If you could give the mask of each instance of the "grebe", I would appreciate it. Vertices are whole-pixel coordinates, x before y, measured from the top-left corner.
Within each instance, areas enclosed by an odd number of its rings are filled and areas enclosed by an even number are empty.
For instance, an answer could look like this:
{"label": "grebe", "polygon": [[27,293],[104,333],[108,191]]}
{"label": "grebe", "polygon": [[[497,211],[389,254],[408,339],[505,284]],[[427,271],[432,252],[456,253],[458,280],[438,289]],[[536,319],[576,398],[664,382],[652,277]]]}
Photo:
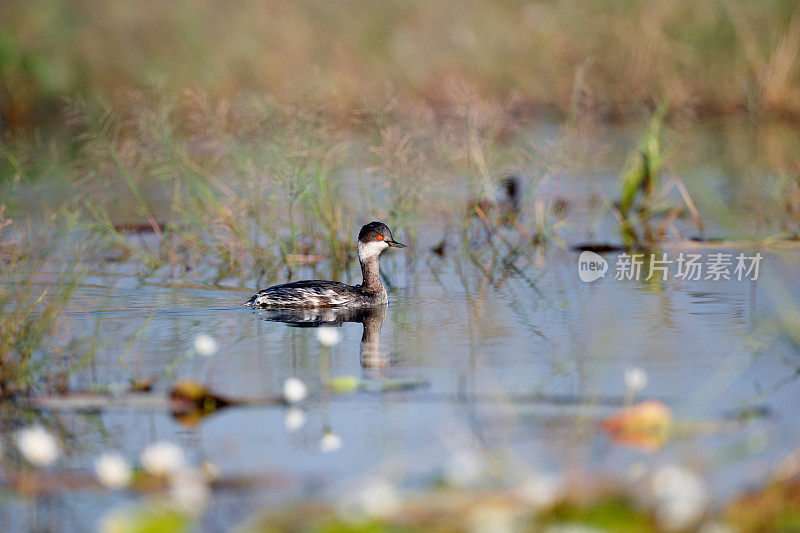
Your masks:
{"label": "grebe", "polygon": [[378,258],[381,252],[389,247],[402,248],[406,246],[394,240],[389,228],[381,222],[374,221],[362,227],[358,236],[358,254],[363,277],[363,284],[352,286],[340,282],[317,280],[305,280],[274,286],[261,290],[248,300],[245,305],[257,308],[301,307],[309,308],[338,307],[360,308],[388,304],[388,298],[385,288],[380,278]]}

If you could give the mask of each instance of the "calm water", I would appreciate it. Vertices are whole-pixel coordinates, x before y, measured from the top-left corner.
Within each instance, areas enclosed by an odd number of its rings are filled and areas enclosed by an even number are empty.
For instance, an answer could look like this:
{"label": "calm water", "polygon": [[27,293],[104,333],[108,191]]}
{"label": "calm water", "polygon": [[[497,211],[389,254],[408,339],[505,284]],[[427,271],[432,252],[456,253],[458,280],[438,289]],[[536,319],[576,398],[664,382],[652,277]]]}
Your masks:
{"label": "calm water", "polygon": [[[542,471],[563,473],[577,469],[620,476],[639,461],[652,466],[668,460],[685,462],[706,472],[717,496],[763,479],[771,464],[796,446],[800,433],[795,346],[781,336],[756,331],[771,314],[770,282],[779,279],[796,293],[800,278],[793,270],[800,254],[766,254],[760,282],[719,281],[649,284],[605,278],[588,285],[577,278],[577,253],[554,250],[519,261],[527,266],[492,285],[477,267],[413,252],[388,251],[384,260],[386,276],[396,286],[385,319],[342,325],[342,341],[328,352],[318,344],[314,328],[291,327],[239,306],[248,294],[239,290],[180,289],[134,284],[128,276],[107,276],[80,287],[66,315],[82,340],[100,344],[95,360],[71,378],[75,390],[128,381],[132,377],[156,376],[156,388],[165,391],[176,378],[194,378],[226,396],[253,398],[277,393],[288,376],[297,376],[309,384],[313,394],[303,405],[308,417],[304,426],[293,434],[284,427],[285,409],[272,407],[230,408],[188,429],[164,412],[132,409],[88,414],[55,414],[57,420],[74,438],[64,465],[67,469],[88,470],[97,451],[114,448],[133,458],[150,442],[167,439],[179,443],[196,459],[214,462],[224,478],[264,473],[275,482],[216,495],[207,520],[220,522],[294,495],[333,492],[338,483],[366,472],[379,472],[402,485],[420,485],[459,467],[452,459],[502,450],[509,470],[506,482],[513,482],[517,461]],[[681,420],[723,420],[739,409],[760,406],[772,411],[767,419],[681,437],[651,455],[616,445],[593,426],[613,408],[601,404],[624,395],[623,372],[627,366],[641,366],[651,377],[643,396],[661,398]],[[58,528],[78,530],[125,496],[76,492],[34,502],[7,497],[1,517],[7,528],[57,521]],[[398,378],[426,380],[428,388],[390,393],[361,392],[340,398],[319,393],[323,375],[353,375],[376,381]],[[575,405],[542,403],[510,404],[502,399],[532,392],[584,399]],[[192,341],[199,334],[212,334],[221,345],[218,354],[208,358],[193,354]],[[327,455],[318,447],[326,427],[342,438],[343,448]],[[369,346],[361,347],[364,328],[369,329]]]}
{"label": "calm water", "polygon": [[[525,249],[510,262],[491,265],[491,247],[477,234],[470,243],[475,261],[459,251],[459,235],[443,258],[429,251],[446,231],[434,221],[421,221],[408,249],[386,251],[381,265],[392,287],[387,312],[341,325],[342,342],[328,350],[319,345],[315,328],[290,326],[240,306],[252,291],[220,288],[178,288],[137,280],[132,264],[97,264],[77,290],[62,319],[76,353],[96,345],[96,356],[69,377],[73,391],[126,383],[132,378],[155,377],[155,390],[166,392],[178,378],[197,379],[219,394],[236,398],[256,398],[279,393],[286,377],[297,376],[310,386],[305,425],[293,433],[286,428],[284,407],[228,408],[188,428],[161,410],[115,409],[92,413],[52,412],[70,445],[58,468],[88,474],[98,452],[115,448],[134,461],[146,445],[160,439],[178,442],[195,462],[208,461],[217,466],[223,479],[262,474],[266,479],[249,487],[216,491],[204,522],[211,530],[240,521],[266,505],[310,495],[334,498],[355,479],[377,473],[404,487],[423,487],[445,475],[467,483],[513,484],[528,469],[569,476],[595,472],[622,480],[633,467],[678,462],[699,470],[717,499],[765,479],[775,462],[796,448],[800,435],[798,347],[778,331],[775,319],[776,297],[800,293],[799,251],[764,251],[759,281],[615,281],[616,253],[605,255],[611,267],[605,279],[586,284],[577,277],[578,253],[556,247]],[[625,368],[641,366],[650,378],[639,398],[659,398],[671,408],[679,422],[728,422],[713,430],[686,432],[652,454],[613,443],[596,425],[623,401]],[[0,518],[3,530],[87,530],[109,508],[141,496],[76,490],[33,500],[3,493]],[[428,385],[413,390],[383,393],[364,391],[338,397],[322,392],[324,376],[355,375],[372,383],[396,379],[422,380]],[[580,176],[547,186],[575,198],[578,213],[589,193],[610,188],[610,175],[586,188]],[[197,356],[192,347],[195,337],[209,333],[219,342],[219,353],[210,357]],[[326,428],[342,438],[342,449],[322,454],[319,444]],[[570,226],[562,233],[569,245],[588,239],[585,223]],[[763,408],[769,415],[744,423],[731,423],[742,409]],[[492,452],[502,471],[481,477],[480,459]],[[541,402],[512,401],[530,393],[541,394]],[[56,266],[40,276],[43,287],[56,275]],[[344,281],[357,282],[358,267],[352,264]],[[600,238],[614,238],[608,227],[599,228]],[[670,257],[696,250],[669,248]],[[711,188],[721,178],[707,177]]]}

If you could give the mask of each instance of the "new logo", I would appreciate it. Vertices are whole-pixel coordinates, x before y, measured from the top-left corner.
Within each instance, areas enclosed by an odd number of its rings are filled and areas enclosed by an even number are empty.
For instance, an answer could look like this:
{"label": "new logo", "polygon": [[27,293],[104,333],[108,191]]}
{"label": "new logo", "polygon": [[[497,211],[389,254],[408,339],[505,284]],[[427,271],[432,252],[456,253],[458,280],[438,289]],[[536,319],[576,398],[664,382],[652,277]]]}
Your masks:
{"label": "new logo", "polygon": [[584,251],[579,255],[578,266],[578,273],[582,282],[591,282],[604,277],[608,269],[608,263],[603,257],[591,251]]}

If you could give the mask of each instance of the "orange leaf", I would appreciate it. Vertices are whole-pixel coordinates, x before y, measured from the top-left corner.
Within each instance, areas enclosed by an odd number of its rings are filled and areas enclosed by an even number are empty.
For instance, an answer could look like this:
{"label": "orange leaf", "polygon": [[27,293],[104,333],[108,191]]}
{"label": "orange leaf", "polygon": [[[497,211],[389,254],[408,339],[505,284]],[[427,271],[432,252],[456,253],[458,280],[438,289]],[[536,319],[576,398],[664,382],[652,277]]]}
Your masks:
{"label": "orange leaf", "polygon": [[668,407],[661,402],[654,400],[648,400],[627,408],[607,418],[601,423],[601,427],[610,437],[615,444],[637,448],[649,452],[654,451],[663,445],[669,438],[672,428],[672,415]]}

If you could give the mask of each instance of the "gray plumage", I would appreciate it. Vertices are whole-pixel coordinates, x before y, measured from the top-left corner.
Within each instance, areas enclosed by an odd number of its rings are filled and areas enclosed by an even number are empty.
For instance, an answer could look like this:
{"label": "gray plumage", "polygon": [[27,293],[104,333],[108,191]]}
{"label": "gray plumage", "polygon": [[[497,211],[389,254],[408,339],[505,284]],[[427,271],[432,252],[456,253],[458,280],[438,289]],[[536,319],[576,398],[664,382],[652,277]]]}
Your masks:
{"label": "gray plumage", "polygon": [[388,303],[388,297],[380,276],[378,257],[382,251],[389,247],[405,247],[405,245],[394,241],[390,230],[384,223],[372,222],[362,227],[358,240],[358,253],[362,271],[363,281],[361,285],[351,286],[340,282],[317,280],[298,281],[274,286],[261,290],[248,300],[245,305],[257,308],[305,307],[310,308],[342,307],[353,308],[364,308]]}
{"label": "gray plumage", "polygon": [[260,291],[248,300],[245,305],[258,308],[277,307],[308,307],[312,308],[331,307],[368,307],[377,303],[386,303],[386,301],[375,302],[375,295],[363,290],[360,285],[352,286],[340,282],[316,280],[305,280],[270,287]]}

